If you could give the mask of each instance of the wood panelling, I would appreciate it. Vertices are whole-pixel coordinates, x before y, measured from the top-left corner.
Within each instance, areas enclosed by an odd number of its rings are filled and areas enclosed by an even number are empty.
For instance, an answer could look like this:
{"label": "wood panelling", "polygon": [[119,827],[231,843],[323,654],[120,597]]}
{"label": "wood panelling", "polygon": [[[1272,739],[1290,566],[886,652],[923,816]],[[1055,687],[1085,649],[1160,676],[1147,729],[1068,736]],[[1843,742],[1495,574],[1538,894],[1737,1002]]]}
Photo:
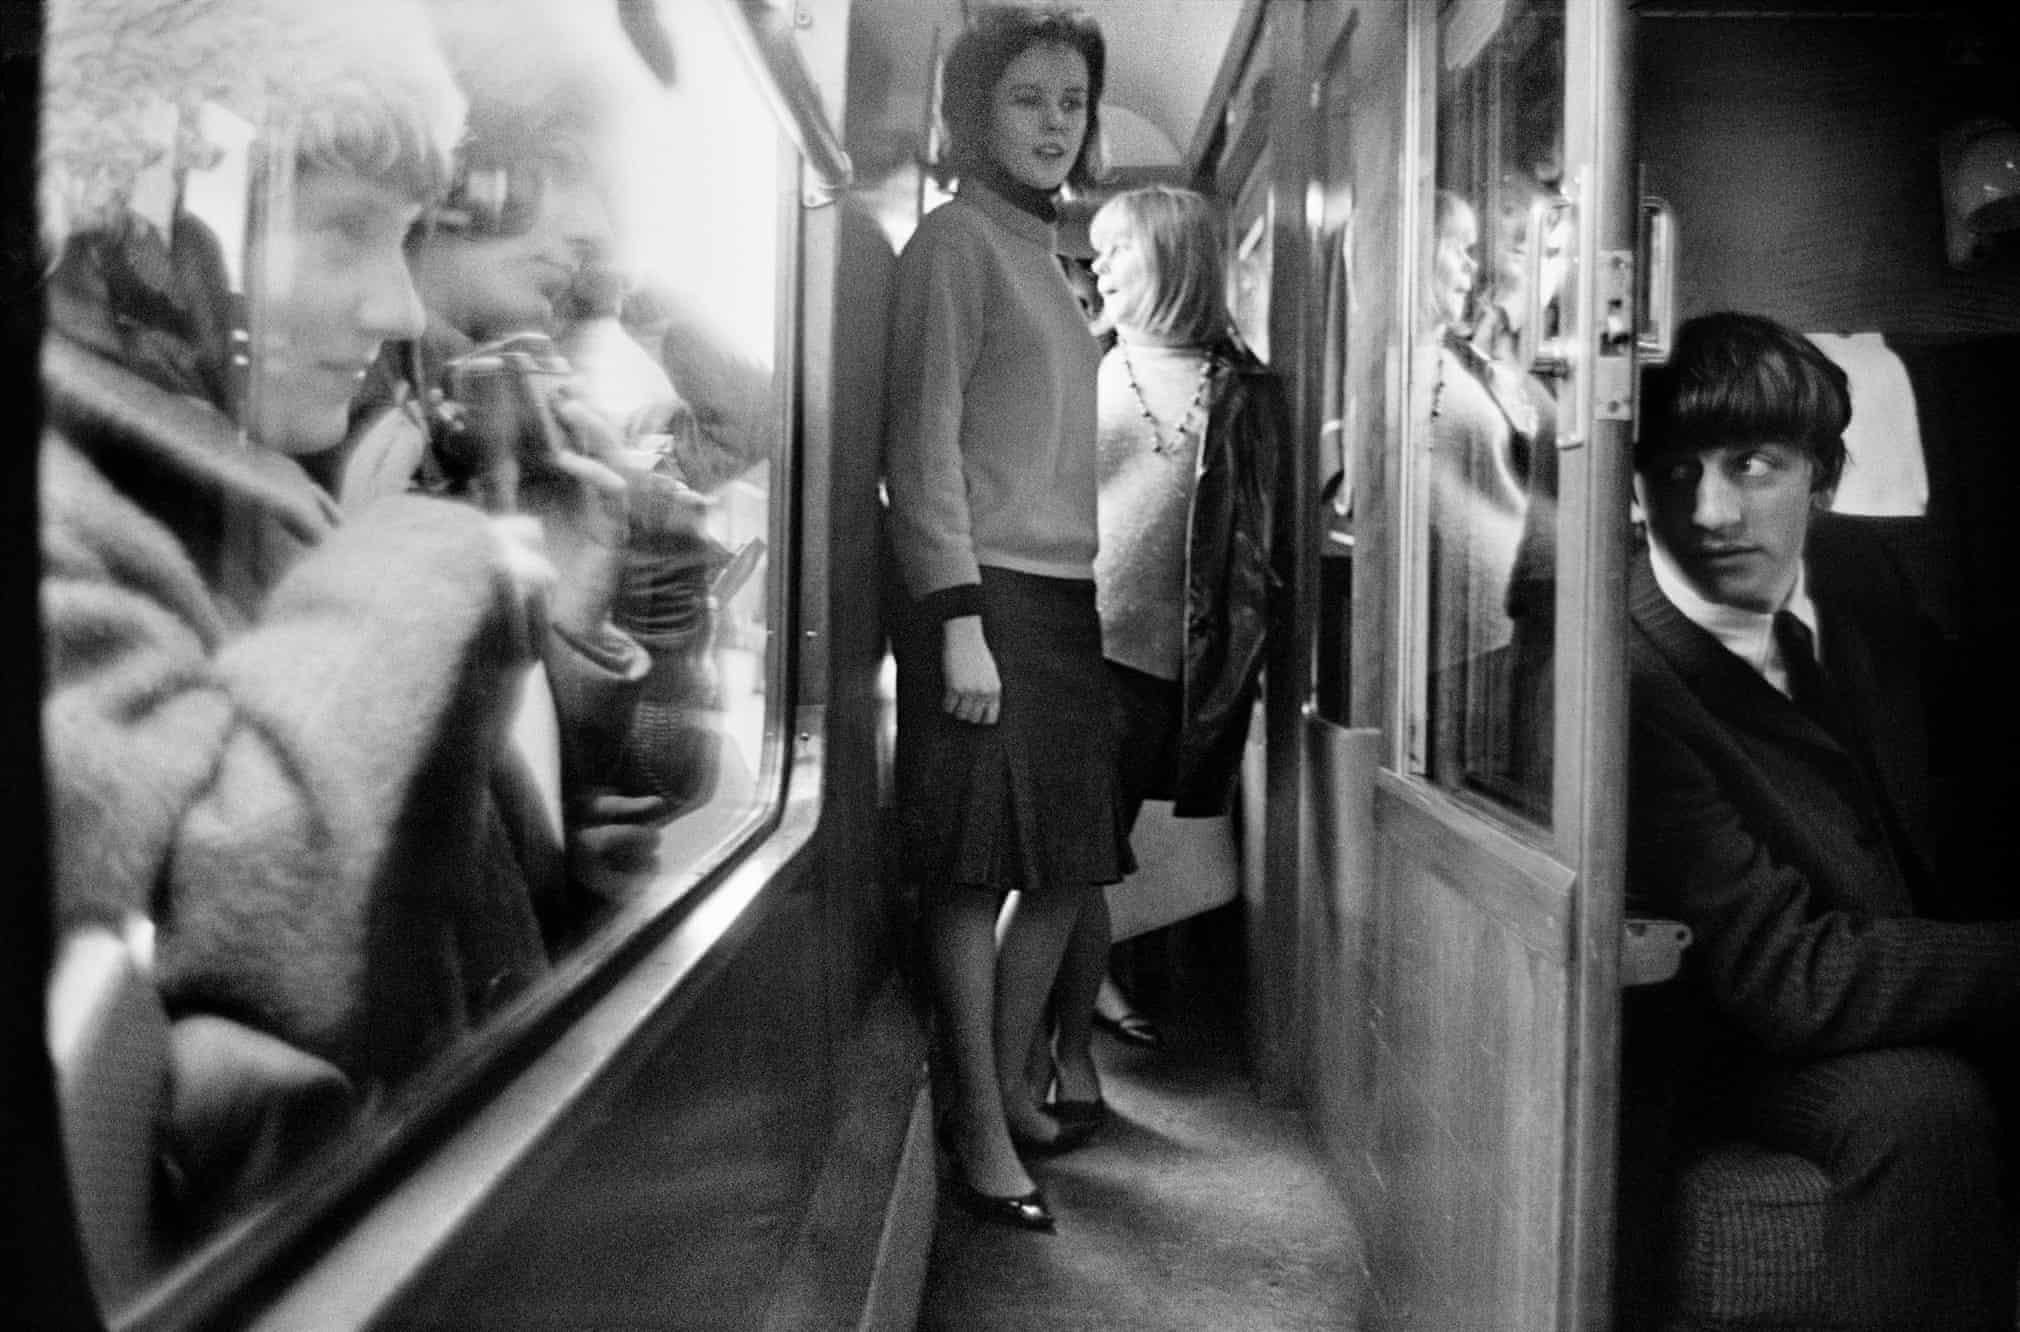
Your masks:
{"label": "wood panelling", "polygon": [[2020,329],[2020,262],[2008,257],[1976,271],[1954,271],[1946,262],[1937,167],[1937,134],[1955,118],[1995,110],[2010,115],[2018,89],[1988,95],[1969,67],[1952,63],[1952,30],[1937,16],[1849,19],[1644,18],[1639,25],[1635,97],[1646,189],[1671,201],[1679,215],[1681,314],[1736,308],[1768,314],[1807,331],[1877,331],[1926,339]]}
{"label": "wood panelling", "polygon": [[1377,961],[1374,874],[1373,784],[1382,746],[1379,731],[1345,729],[1314,719],[1305,726],[1309,784],[1305,819],[1304,890],[1298,905],[1298,1004],[1295,1023],[1301,1039],[1299,1092],[1309,1118],[1330,1159],[1348,1159],[1372,1140],[1377,1087],[1376,1041],[1365,1007]]}
{"label": "wood panelling", "polygon": [[1559,966],[1569,958],[1570,872],[1549,857],[1508,833],[1484,824],[1480,815],[1457,807],[1452,797],[1432,791],[1427,785],[1385,771],[1377,776],[1376,833],[1380,840],[1404,845],[1411,860],[1470,900],[1475,909],[1522,939],[1527,947]]}
{"label": "wood panelling", "polygon": [[1562,867],[1514,838],[1484,830],[1446,797],[1376,769],[1381,737],[1314,720],[1307,725],[1308,811],[1299,935],[1300,1023],[1307,1045],[1303,1092],[1328,1161],[1348,1192],[1365,1245],[1369,1284],[1363,1327],[1527,1328],[1552,1326],[1558,1316],[1566,1122],[1565,1077],[1571,877]]}

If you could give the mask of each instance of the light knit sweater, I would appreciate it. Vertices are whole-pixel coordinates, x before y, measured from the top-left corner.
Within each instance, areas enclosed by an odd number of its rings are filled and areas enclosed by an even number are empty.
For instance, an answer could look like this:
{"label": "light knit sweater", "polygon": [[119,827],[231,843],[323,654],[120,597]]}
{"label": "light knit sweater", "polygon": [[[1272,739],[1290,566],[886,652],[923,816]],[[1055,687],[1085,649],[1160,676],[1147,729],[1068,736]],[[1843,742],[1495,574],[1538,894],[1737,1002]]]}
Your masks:
{"label": "light knit sweater", "polygon": [[[1099,553],[1094,567],[1105,657],[1165,680],[1179,680],[1184,642],[1186,555],[1190,509],[1198,472],[1199,447],[1212,401],[1202,398],[1197,412],[1190,413],[1205,357],[1198,349],[1131,345],[1126,365],[1120,345],[1106,355],[1099,374]],[[1156,420],[1156,430],[1143,414],[1146,403]],[[1133,366],[1137,388],[1131,388],[1129,369]]]}
{"label": "light knit sweater", "polygon": [[972,180],[955,199],[924,218],[899,260],[891,318],[885,471],[891,502],[894,547],[913,598],[978,583],[980,565],[1054,577],[1091,579],[1096,548],[1095,381],[1100,353],[1055,258],[1055,229]]}
{"label": "light knit sweater", "polygon": [[[1513,437],[1510,422],[1494,393],[1449,347],[1441,345],[1434,350],[1436,379],[1430,425],[1430,515],[1440,599],[1451,611],[1433,657],[1443,666],[1506,646],[1513,639],[1506,599],[1523,531],[1527,499],[1512,466]],[[1512,399],[1526,402],[1518,385],[1509,390]]]}

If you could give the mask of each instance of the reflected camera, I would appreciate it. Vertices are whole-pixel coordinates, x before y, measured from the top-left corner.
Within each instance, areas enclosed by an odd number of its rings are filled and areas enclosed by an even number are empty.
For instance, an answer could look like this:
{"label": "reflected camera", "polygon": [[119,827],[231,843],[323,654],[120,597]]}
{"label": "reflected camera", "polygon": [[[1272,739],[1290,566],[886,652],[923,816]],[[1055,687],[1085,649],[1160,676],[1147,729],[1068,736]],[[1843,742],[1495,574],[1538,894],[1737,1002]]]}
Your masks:
{"label": "reflected camera", "polygon": [[550,338],[538,332],[525,332],[479,346],[446,362],[444,375],[446,439],[441,441],[449,460],[475,477],[489,473],[508,461],[530,471],[550,470],[568,445],[566,431],[553,412],[553,393],[572,376],[572,368]]}

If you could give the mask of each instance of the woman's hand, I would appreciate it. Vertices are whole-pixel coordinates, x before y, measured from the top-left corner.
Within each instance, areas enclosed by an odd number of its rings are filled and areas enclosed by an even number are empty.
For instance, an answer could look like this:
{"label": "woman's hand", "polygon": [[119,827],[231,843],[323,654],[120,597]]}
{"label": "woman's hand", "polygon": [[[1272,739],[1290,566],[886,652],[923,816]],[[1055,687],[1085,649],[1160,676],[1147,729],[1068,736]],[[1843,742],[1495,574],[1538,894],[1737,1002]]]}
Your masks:
{"label": "woman's hand", "polygon": [[986,641],[980,616],[969,615],[952,618],[944,622],[943,671],[945,686],[943,709],[959,720],[980,725],[993,725],[999,719],[1002,687],[996,664]]}

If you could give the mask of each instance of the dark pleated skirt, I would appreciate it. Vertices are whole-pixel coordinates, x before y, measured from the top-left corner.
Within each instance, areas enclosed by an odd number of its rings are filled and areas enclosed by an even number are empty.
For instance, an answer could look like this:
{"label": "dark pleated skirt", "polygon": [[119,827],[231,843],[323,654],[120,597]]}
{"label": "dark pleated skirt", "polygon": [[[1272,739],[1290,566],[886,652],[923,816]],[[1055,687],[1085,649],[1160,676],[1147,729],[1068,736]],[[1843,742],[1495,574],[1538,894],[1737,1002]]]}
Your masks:
{"label": "dark pleated skirt", "polygon": [[1031,892],[1077,890],[1118,881],[1133,868],[1120,818],[1111,684],[1101,653],[1100,629],[1092,581],[1054,578],[984,567],[982,577],[984,629],[1004,687],[999,721],[991,727],[964,723],[944,712],[940,624],[905,610],[894,642],[898,665],[897,792],[906,869],[920,887],[965,886]]}
{"label": "dark pleated skirt", "polygon": [[1110,660],[1107,664],[1114,699],[1119,795],[1125,830],[1132,830],[1145,800],[1174,800],[1183,707],[1181,687],[1177,681],[1163,679]]}

